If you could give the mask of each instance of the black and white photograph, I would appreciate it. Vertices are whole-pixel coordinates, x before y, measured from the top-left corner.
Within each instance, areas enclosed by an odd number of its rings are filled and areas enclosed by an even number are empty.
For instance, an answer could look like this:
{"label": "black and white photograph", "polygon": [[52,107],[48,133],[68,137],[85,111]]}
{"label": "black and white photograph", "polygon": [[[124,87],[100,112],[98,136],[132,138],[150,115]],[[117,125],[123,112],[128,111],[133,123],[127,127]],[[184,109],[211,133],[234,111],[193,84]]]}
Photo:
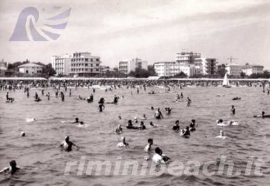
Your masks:
{"label": "black and white photograph", "polygon": [[0,186],[180,186],[270,186],[270,181],[270,10],[270,0],[264,0],[45,0],[0,0],[0,178]]}

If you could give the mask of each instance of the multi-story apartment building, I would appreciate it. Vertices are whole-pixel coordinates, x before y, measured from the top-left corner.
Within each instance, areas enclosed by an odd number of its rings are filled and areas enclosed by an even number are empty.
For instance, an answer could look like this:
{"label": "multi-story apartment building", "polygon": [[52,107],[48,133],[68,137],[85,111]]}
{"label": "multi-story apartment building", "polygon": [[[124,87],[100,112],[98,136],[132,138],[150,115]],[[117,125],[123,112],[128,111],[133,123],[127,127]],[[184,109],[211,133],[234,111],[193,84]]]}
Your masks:
{"label": "multi-story apartment building", "polygon": [[56,72],[56,74],[63,75],[68,75],[70,74],[71,60],[71,55],[67,54],[60,56],[53,56],[51,60],[52,66],[52,67]]}
{"label": "multi-story apartment building", "polygon": [[201,54],[200,53],[186,52],[182,52],[180,53],[176,53],[176,62],[182,65],[187,65],[194,64],[196,60],[196,58],[201,58]]}
{"label": "multi-story apartment building", "polygon": [[147,66],[148,62],[146,61],[142,61],[142,60],[138,58],[134,58],[136,59],[128,60],[119,61],[119,72],[126,74],[129,74],[131,71],[135,71],[136,68],[140,68],[145,69],[147,70]]}
{"label": "multi-story apartment building", "polygon": [[100,74],[100,66],[101,60],[100,62],[100,57],[96,56],[92,56],[89,52],[75,52],[77,53],[73,53],[71,57],[70,74],[70,75],[74,76],[83,77],[97,76],[96,75]]}
{"label": "multi-story apartment building", "polygon": [[202,68],[201,69],[201,74],[204,75],[215,75],[217,72],[217,62],[215,58],[196,58],[195,63],[196,67]]}
{"label": "multi-story apartment building", "polygon": [[229,76],[230,75],[238,77],[241,75],[242,70],[243,66],[235,63],[230,63],[232,64],[226,64],[226,67],[225,68]]}
{"label": "multi-story apartment building", "polygon": [[174,62],[158,62],[154,63],[154,68],[158,76],[167,76],[171,77],[176,75],[180,73],[181,72],[185,73],[188,77],[191,76],[193,76],[195,74],[197,69],[196,69],[194,65],[189,65],[181,64]]}
{"label": "multi-story apartment building", "polygon": [[264,66],[258,65],[251,65],[247,63],[246,65],[242,66],[242,73],[243,71],[246,75],[250,76],[252,74],[262,74],[263,72]]}

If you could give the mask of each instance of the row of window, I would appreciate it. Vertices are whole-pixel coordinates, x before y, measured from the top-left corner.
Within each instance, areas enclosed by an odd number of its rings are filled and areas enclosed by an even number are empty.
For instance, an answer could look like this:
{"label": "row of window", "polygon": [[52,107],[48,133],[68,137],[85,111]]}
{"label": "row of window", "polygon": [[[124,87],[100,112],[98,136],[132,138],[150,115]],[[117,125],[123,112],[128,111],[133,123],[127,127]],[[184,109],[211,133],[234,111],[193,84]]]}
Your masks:
{"label": "row of window", "polygon": [[84,61],[88,62],[88,61],[92,62],[97,61],[95,62],[99,62],[99,58],[72,58],[71,60],[72,62],[79,61]]}
{"label": "row of window", "polygon": [[[71,69],[71,72],[92,72],[95,70],[93,69]],[[98,70],[100,69],[95,69],[96,72],[100,71]]]}

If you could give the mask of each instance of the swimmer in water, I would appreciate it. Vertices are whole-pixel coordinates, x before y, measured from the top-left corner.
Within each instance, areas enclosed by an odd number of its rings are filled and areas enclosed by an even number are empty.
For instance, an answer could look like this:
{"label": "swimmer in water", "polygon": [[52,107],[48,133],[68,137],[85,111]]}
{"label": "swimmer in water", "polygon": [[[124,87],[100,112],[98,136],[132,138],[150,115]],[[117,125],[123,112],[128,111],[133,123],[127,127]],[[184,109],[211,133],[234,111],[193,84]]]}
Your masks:
{"label": "swimmer in water", "polygon": [[145,130],[146,128],[143,121],[141,121],[139,129],[141,130]]}
{"label": "swimmer in water", "polygon": [[143,120],[147,120],[146,116],[147,115],[143,114]]}
{"label": "swimmer in water", "polygon": [[105,108],[104,104],[99,103],[99,104],[98,108],[99,112],[103,112],[103,111]]}
{"label": "swimmer in water", "polygon": [[79,118],[75,118],[75,121],[71,123],[80,123]]}
{"label": "swimmer in water", "polygon": [[225,136],[224,132],[222,130],[221,129],[220,134],[221,135],[214,137],[216,138],[225,139],[229,137]]}
{"label": "swimmer in water", "polygon": [[187,107],[189,107],[190,106],[192,101],[191,100],[188,96],[187,99]]}
{"label": "swimmer in water", "polygon": [[190,136],[190,131],[188,125],[181,135],[186,138],[189,138]]}
{"label": "swimmer in water", "polygon": [[151,148],[153,144],[153,139],[149,138],[148,140],[148,144],[145,146],[144,151],[148,153],[150,153],[150,152],[152,149]]}
{"label": "swimmer in water", "polygon": [[21,137],[25,137],[26,136],[25,132],[22,131],[21,133]]}
{"label": "swimmer in water", "polygon": [[66,136],[65,139],[60,145],[62,152],[64,150],[68,152],[72,151],[72,146],[74,146],[78,149],[76,150],[79,150],[79,147],[74,143],[70,141],[69,140],[69,136]]}
{"label": "swimmer in water", "polygon": [[152,161],[157,164],[163,163],[163,164],[167,163],[170,159],[170,158],[163,154],[161,149],[158,147],[155,148],[155,153],[153,157],[152,156]]}
{"label": "swimmer in water", "polygon": [[118,134],[124,133],[123,132],[123,130],[121,125],[120,125],[116,128],[115,132]]}
{"label": "swimmer in water", "polygon": [[150,122],[150,126],[151,126],[155,128],[158,127],[154,125],[152,121]]}
{"label": "swimmer in water", "polygon": [[196,120],[194,119],[192,119],[190,125],[190,131],[196,131],[196,127],[199,125],[196,125]]}
{"label": "swimmer in water", "polygon": [[232,115],[235,115],[235,108],[233,104],[231,107],[231,111],[230,109]]}
{"label": "swimmer in water", "polygon": [[154,110],[154,108],[155,107],[151,106],[151,110]]}
{"label": "swimmer in water", "polygon": [[176,131],[177,132],[180,130],[179,121],[180,120],[176,120],[176,121],[173,127],[172,126],[172,130]]}
{"label": "swimmer in water", "polygon": [[166,107],[165,110],[167,115],[170,115],[172,110],[172,108],[168,107]]}
{"label": "swimmer in water", "polygon": [[129,146],[129,144],[125,141],[125,137],[124,136],[121,138],[121,142],[117,144],[117,147],[121,147],[120,148]]}
{"label": "swimmer in water", "polygon": [[8,167],[3,168],[0,172],[1,173],[11,173],[9,174],[13,175],[19,170],[20,170],[19,166],[18,168],[15,160],[11,160],[13,161],[10,161],[10,166]]}
{"label": "swimmer in water", "polygon": [[163,119],[164,118],[160,110],[160,108],[157,108],[156,112],[155,113],[155,118],[158,119]]}
{"label": "swimmer in water", "polygon": [[49,91],[46,95],[47,99],[50,100],[50,94]]}
{"label": "swimmer in water", "polygon": [[121,120],[122,119],[121,116],[118,116],[118,119]]}

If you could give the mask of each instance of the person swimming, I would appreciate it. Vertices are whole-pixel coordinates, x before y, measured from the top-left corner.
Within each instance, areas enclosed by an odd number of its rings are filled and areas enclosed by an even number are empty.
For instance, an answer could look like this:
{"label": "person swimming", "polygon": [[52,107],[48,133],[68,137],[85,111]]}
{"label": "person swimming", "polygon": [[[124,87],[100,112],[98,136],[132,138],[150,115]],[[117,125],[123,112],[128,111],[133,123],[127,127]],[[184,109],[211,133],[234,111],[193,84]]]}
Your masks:
{"label": "person swimming", "polygon": [[190,138],[190,131],[188,125],[185,130],[182,130],[180,135],[184,137],[185,138]]}
{"label": "person swimming", "polygon": [[75,118],[75,121],[71,123],[80,123],[79,118]]}
{"label": "person swimming", "polygon": [[162,164],[160,163],[164,164],[167,163],[170,159],[170,158],[163,154],[161,149],[158,147],[155,148],[155,153],[153,157],[152,156],[152,161],[157,164]]}
{"label": "person swimming", "polygon": [[88,103],[92,103],[94,99],[93,95],[91,94],[89,98],[87,100]]}
{"label": "person swimming", "polygon": [[126,141],[124,136],[122,137],[121,138],[121,142],[117,144],[117,147],[121,147],[120,148],[129,146],[129,145]]}
{"label": "person swimming", "polygon": [[69,136],[66,136],[65,139],[60,145],[62,152],[64,150],[68,152],[72,151],[72,146],[74,146],[78,149],[76,150],[79,150],[79,147],[74,143],[70,141],[69,140]]}
{"label": "person swimming", "polygon": [[121,125],[119,125],[115,130],[116,133],[119,134],[123,133],[123,130]]}
{"label": "person swimming", "polygon": [[161,114],[160,108],[157,108],[156,112],[155,113],[155,118],[158,119],[162,119],[163,117],[162,112]]}
{"label": "person swimming", "polygon": [[19,166],[18,168],[15,160],[11,160],[13,161],[10,161],[10,166],[8,167],[3,168],[0,172],[1,173],[11,173],[9,174],[13,175],[19,170],[20,170]]}
{"label": "person swimming", "polygon": [[234,105],[231,106],[231,110],[230,110],[232,115],[235,115],[235,110],[236,112]]}
{"label": "person swimming", "polygon": [[166,107],[165,110],[167,115],[170,115],[172,110],[172,108],[168,107]]}
{"label": "person swimming", "polygon": [[224,132],[221,130],[220,131],[220,135],[215,137],[216,138],[225,139],[229,137],[225,136]]}
{"label": "person swimming", "polygon": [[128,120],[128,123],[126,127],[128,129],[139,129],[139,127],[137,127],[133,126],[132,121],[133,120]]}
{"label": "person swimming", "polygon": [[24,131],[21,132],[21,137],[25,137],[26,135]]}
{"label": "person swimming", "polygon": [[190,130],[191,132],[196,131],[197,124],[196,126],[196,120],[194,119],[192,119],[190,125]]}
{"label": "person swimming", "polygon": [[173,125],[172,130],[176,131],[177,133],[180,129],[179,122],[179,120],[176,120],[174,126]]}
{"label": "person swimming", "polygon": [[155,128],[158,126],[154,125],[152,121],[150,122],[150,126],[151,126]]}
{"label": "person swimming", "polygon": [[139,129],[141,130],[145,130],[146,128],[146,126],[145,126],[143,121],[141,121]]}
{"label": "person swimming", "polygon": [[252,117],[259,118],[270,118],[270,115],[265,115],[265,112],[263,110],[261,115],[255,115]]}

